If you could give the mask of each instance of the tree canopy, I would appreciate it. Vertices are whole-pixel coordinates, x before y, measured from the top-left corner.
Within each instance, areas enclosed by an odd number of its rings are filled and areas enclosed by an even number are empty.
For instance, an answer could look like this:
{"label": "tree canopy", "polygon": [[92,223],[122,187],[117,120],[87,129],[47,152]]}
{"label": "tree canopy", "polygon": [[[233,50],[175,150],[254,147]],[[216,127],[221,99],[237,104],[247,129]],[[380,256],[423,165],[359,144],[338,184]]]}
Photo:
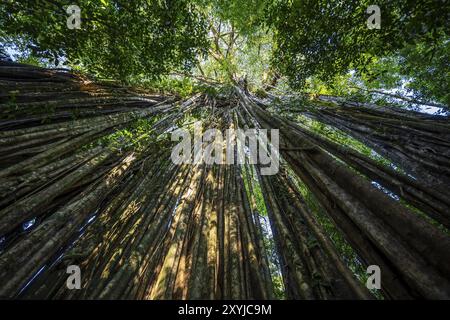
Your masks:
{"label": "tree canopy", "polygon": [[64,60],[72,67],[77,67],[99,77],[112,78],[125,81],[133,79],[137,80],[156,77],[180,66],[189,69],[207,45],[206,32],[206,21],[195,6],[188,1],[181,0],[173,1],[106,1],[78,1],[77,4],[81,10],[82,28],[70,30],[66,25],[69,15],[66,10],[72,1],[17,1],[9,0],[2,3],[1,9],[1,37],[7,43],[20,43],[22,50],[36,56],[46,58],[53,62]]}
{"label": "tree canopy", "polygon": [[[418,101],[425,100],[448,106],[449,69],[448,52],[449,9],[447,1],[379,1],[381,25],[379,29],[368,29],[367,22],[372,12],[368,11],[371,1],[312,1],[306,0],[286,1],[264,0],[240,1],[231,0],[223,1],[204,0],[188,1],[128,1],[112,0],[79,2],[83,27],[70,31],[66,26],[68,1],[20,1],[6,0],[0,9],[1,43],[18,45],[22,53],[47,59],[51,62],[63,61],[72,68],[84,70],[100,77],[126,81],[141,82],[174,72],[193,73],[224,81],[230,80],[239,69],[239,77],[246,75],[259,86],[275,84],[283,76],[289,81],[290,87],[299,90],[312,87],[310,83],[320,81],[331,91],[350,72],[356,72],[358,82],[367,90],[400,91],[399,95],[406,95]],[[219,77],[218,70],[223,70],[225,79]]]}

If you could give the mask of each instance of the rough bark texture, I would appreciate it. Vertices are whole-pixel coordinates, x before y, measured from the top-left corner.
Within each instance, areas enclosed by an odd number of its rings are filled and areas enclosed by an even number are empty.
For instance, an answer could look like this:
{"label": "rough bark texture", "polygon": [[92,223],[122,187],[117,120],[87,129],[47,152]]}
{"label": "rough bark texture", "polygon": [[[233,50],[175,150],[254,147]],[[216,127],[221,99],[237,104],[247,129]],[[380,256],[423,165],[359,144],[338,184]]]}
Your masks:
{"label": "rough bark texture", "polygon": [[[314,107],[295,110],[348,133],[388,159],[404,171],[394,170],[347,146],[341,145],[288,118],[276,114],[269,105],[236,87],[226,96],[197,95],[184,101],[172,96],[162,96],[110,85],[96,83],[70,73],[0,61],[0,285],[0,298],[99,299],[270,299],[275,297],[272,255],[278,258],[286,299],[373,299],[373,295],[350,269],[327,230],[300,191],[298,181],[305,186],[323,212],[356,253],[364,266],[376,264],[382,269],[382,296],[393,299],[427,298],[450,299],[450,239],[448,235],[449,219],[449,128],[447,119],[420,116],[414,113],[364,105],[355,106],[319,97]],[[247,163],[231,165],[173,164],[169,155],[174,144],[167,133],[188,116],[196,119],[201,115],[205,129],[214,127],[223,132],[229,127],[280,129],[280,172],[272,176],[261,176],[259,166]],[[68,290],[66,267],[74,264],[81,267],[82,290]],[[142,119],[148,122],[148,132],[140,133],[131,141],[113,139],[123,129],[131,130]],[[395,199],[376,187],[373,182],[398,195]],[[270,239],[275,242],[275,251],[266,245]],[[237,164],[237,149],[230,154]],[[269,225],[262,224],[266,213]]]}

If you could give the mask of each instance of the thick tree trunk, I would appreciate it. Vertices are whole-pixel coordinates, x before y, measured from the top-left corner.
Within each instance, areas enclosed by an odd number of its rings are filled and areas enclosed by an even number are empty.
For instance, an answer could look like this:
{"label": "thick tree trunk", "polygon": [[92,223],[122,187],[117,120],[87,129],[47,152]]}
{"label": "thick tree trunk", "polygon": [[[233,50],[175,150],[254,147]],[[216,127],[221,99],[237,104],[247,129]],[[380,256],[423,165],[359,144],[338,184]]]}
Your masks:
{"label": "thick tree trunk", "polygon": [[[274,297],[274,275],[283,275],[286,298],[292,299],[373,299],[372,295],[339,254],[339,248],[299,190],[298,183],[304,185],[325,214],[365,265],[377,264],[382,270],[382,291],[385,298],[450,298],[450,239],[444,228],[449,226],[448,174],[448,124],[440,119],[367,106],[330,106],[306,111],[307,115],[345,131],[388,158],[416,178],[383,165],[347,146],[340,145],[292,121],[270,112],[268,107],[239,88],[229,96],[211,96],[200,94],[179,103],[176,98],[145,94],[121,87],[99,84],[66,72],[2,62],[0,66],[0,245],[0,296],[6,298],[89,299],[269,299]],[[260,176],[260,166],[247,163],[230,165],[172,164],[170,154],[174,145],[168,133],[179,123],[198,121],[201,114],[205,128],[216,128],[222,132],[231,127],[280,129],[281,170],[274,176]],[[80,265],[82,290],[70,290],[66,287],[67,265]],[[149,132],[137,132],[131,141],[113,140],[122,129],[131,132],[138,121],[149,121]],[[438,228],[404,204],[412,205],[444,226]],[[373,181],[399,195],[402,201],[395,200],[374,186]],[[260,220],[266,213],[271,225],[263,227]],[[275,256],[281,262],[279,272],[270,257]],[[276,253],[265,245],[273,239]],[[236,164],[238,155],[236,148],[232,154]]]}

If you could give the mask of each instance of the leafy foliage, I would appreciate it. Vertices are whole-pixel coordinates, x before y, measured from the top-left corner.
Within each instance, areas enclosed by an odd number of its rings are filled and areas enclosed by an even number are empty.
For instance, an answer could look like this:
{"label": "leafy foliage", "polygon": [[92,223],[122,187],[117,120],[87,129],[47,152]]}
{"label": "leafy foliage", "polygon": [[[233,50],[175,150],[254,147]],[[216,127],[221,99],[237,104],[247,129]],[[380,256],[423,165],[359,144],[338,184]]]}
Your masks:
{"label": "leafy foliage", "polygon": [[206,26],[204,18],[188,0],[171,1],[149,0],[130,1],[122,0],[107,0],[99,1],[81,0],[76,2],[81,10],[81,29],[69,30],[66,24],[69,16],[65,10],[72,2],[67,0],[46,1],[27,0],[23,1],[5,0],[0,7],[0,42],[18,44],[23,51],[29,50],[34,55],[50,59],[57,64],[61,60],[67,60],[67,64],[87,71],[101,77],[113,78],[125,81],[138,78],[153,78],[179,67],[190,68],[198,54],[202,54],[208,43],[206,37]]}
{"label": "leafy foliage", "polygon": [[409,45],[399,51],[398,55],[392,55],[378,60],[370,66],[368,76],[363,78],[364,84],[368,88],[379,89],[394,89],[402,86],[414,99],[426,101],[435,101],[443,104],[450,105],[450,96],[448,89],[450,86],[450,61],[449,59],[450,43],[448,39],[443,33],[440,39],[431,45],[427,42],[423,41],[413,45]]}
{"label": "leafy foliage", "polygon": [[377,57],[385,56],[421,41],[425,41],[429,44],[436,44],[439,40],[439,35],[449,30],[448,25],[448,10],[443,10],[449,4],[445,1],[426,1],[388,0],[378,1],[377,5],[381,8],[381,29],[368,29],[366,22],[370,15],[366,12],[367,8],[374,3],[367,1],[293,0],[295,1],[275,1],[267,11],[268,18],[271,24],[276,30],[276,37],[277,47],[274,57],[274,62],[290,79],[292,84],[298,87],[302,86],[308,77],[315,76],[322,80],[332,80],[335,75],[345,73],[352,68],[361,73],[365,73],[369,64]]}

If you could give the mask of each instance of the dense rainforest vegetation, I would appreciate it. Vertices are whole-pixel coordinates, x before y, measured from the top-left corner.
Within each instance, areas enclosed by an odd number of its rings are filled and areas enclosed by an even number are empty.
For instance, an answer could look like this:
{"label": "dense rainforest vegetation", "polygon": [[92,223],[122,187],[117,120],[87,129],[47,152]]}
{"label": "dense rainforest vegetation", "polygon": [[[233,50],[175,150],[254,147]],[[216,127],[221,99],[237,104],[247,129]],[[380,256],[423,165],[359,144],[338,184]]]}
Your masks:
{"label": "dense rainforest vegetation", "polygon": [[[450,299],[450,4],[444,0],[390,0],[366,1],[308,0],[2,0],[0,10],[0,298],[34,299]],[[230,128],[279,130],[279,151],[272,137],[266,151],[279,156],[279,173],[262,175],[263,166],[246,158],[239,163],[237,151],[227,154],[236,164],[174,164],[170,155],[176,143],[170,136],[179,127],[194,133],[199,122],[221,134]],[[81,269],[81,290],[71,290],[67,285],[67,267],[74,265]],[[381,288],[368,287],[368,266],[377,266],[381,272]]]}

